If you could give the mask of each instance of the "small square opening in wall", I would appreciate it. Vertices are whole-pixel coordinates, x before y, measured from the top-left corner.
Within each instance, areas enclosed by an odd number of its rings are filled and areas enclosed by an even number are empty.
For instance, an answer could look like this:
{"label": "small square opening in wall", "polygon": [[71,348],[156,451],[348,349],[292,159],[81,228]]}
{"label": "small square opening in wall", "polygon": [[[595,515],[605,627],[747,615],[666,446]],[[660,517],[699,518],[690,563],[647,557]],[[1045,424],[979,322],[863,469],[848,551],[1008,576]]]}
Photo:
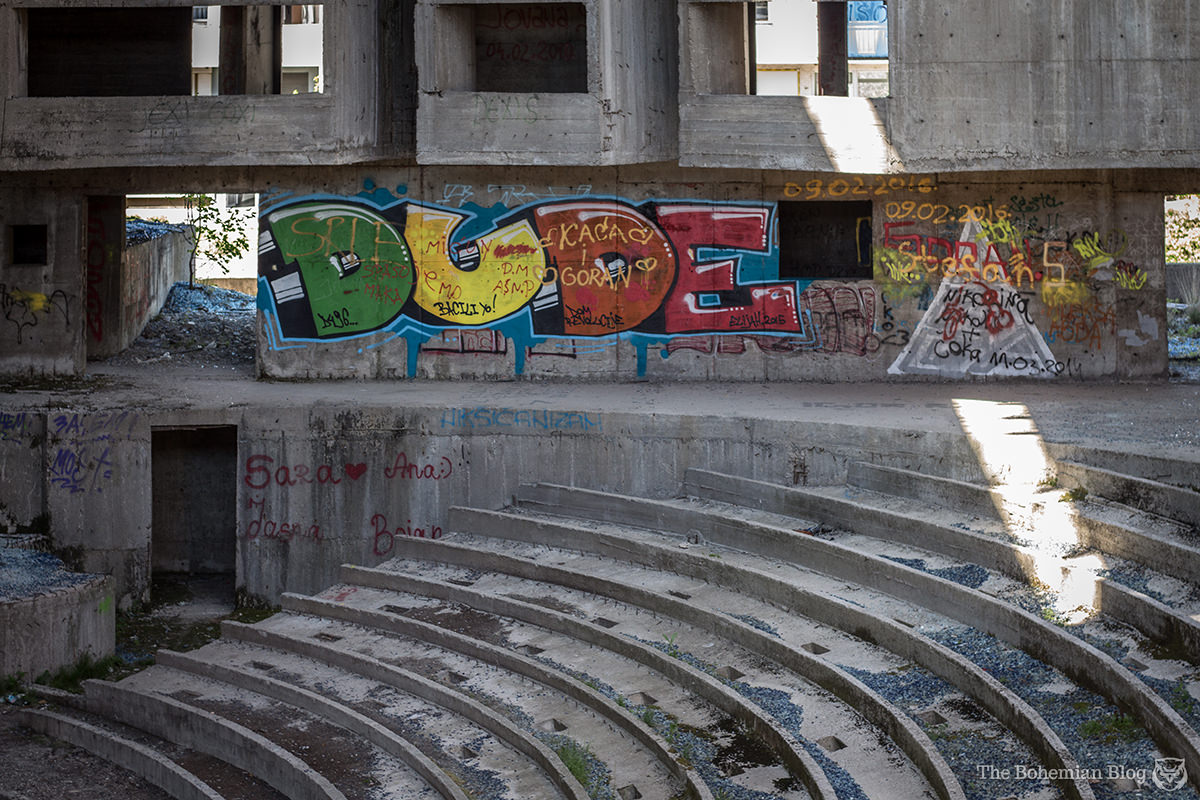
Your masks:
{"label": "small square opening in wall", "polygon": [[10,263],[16,265],[46,265],[48,261],[48,227],[44,225],[12,225],[9,231],[11,247],[11,256]]}
{"label": "small square opening in wall", "polygon": [[872,205],[870,201],[780,201],[778,205],[778,239],[780,258],[780,279],[869,279],[873,278],[872,257]]}
{"label": "small square opening in wall", "polygon": [[475,90],[483,92],[527,93],[586,93],[588,89],[587,58],[587,23],[585,6],[579,3],[505,3],[477,5],[474,9]]}

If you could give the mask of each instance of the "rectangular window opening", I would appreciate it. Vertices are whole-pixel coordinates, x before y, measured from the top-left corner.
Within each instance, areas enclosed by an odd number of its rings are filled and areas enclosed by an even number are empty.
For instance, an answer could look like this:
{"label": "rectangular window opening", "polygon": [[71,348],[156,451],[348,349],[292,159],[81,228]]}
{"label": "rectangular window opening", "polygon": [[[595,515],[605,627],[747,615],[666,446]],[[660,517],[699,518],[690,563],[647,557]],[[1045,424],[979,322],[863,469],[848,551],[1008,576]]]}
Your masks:
{"label": "rectangular window opening", "polygon": [[233,6],[29,8],[24,18],[28,43],[26,61],[28,95],[35,97],[107,97],[265,94],[304,94],[323,91],[323,15],[320,3],[282,6]]}
{"label": "rectangular window opening", "polygon": [[21,224],[9,226],[9,237],[11,245],[10,260],[11,265],[48,265],[48,225]]}
{"label": "rectangular window opening", "polygon": [[872,253],[872,205],[870,201],[782,201],[778,203],[778,233],[781,279],[832,279],[853,280],[873,278]]}
{"label": "rectangular window opening", "polygon": [[[718,22],[718,13],[706,8],[698,12],[709,16],[709,25],[718,24],[723,30],[724,48],[735,53],[724,68],[740,73],[741,52],[745,51],[747,78],[734,75],[712,81],[715,86],[722,86],[714,93],[744,93],[762,95],[834,95],[858,97],[884,97],[890,95],[889,74],[888,6],[885,0],[821,0],[787,3],[769,0],[745,4],[750,24],[742,26],[732,13]],[[741,43],[728,39],[730,32],[745,27]]]}
{"label": "rectangular window opening", "polygon": [[584,93],[588,92],[587,49],[588,44],[586,11],[583,3],[504,3],[473,6],[474,90],[484,92],[527,93]]}

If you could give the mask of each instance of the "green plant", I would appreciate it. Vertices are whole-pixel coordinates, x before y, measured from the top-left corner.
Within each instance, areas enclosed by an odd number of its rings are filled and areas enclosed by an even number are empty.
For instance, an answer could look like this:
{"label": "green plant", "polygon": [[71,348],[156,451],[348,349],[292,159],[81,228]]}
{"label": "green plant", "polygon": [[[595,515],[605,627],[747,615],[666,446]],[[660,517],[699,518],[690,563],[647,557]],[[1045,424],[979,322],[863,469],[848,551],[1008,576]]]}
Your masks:
{"label": "green plant", "polygon": [[1189,714],[1195,712],[1195,700],[1191,695],[1184,681],[1181,678],[1172,688],[1170,695],[1170,703],[1173,709],[1182,714]]}
{"label": "green plant", "polygon": [[0,677],[0,695],[8,695],[22,693],[24,686],[25,672],[18,672],[6,676]]}
{"label": "green plant", "polygon": [[1200,263],[1200,195],[1169,196],[1167,200],[1182,201],[1182,208],[1166,208],[1164,219],[1166,259],[1168,263]]}
{"label": "green plant", "polygon": [[1038,482],[1037,486],[1042,488],[1051,489],[1057,488],[1059,484],[1058,477],[1054,475],[1050,475],[1043,478]]}
{"label": "green plant", "polygon": [[54,672],[44,671],[34,680],[37,684],[75,693],[80,693],[82,682],[89,679],[106,678],[112,671],[123,663],[119,657],[112,655],[97,660],[91,653],[85,653],[72,665],[63,667]]}
{"label": "green plant", "polygon": [[194,286],[197,260],[202,259],[215,264],[227,273],[230,263],[249,250],[250,244],[246,226],[254,216],[254,211],[241,211],[237,209],[222,210],[212,194],[185,194],[184,199],[187,212],[186,220],[188,227],[185,234],[191,250],[189,262],[189,283]]}
{"label": "green plant", "polygon": [[1081,487],[1075,487],[1065,492],[1060,499],[1061,502],[1078,502],[1084,500],[1088,494],[1088,489]]}
{"label": "green plant", "polygon": [[655,719],[654,711],[652,707],[647,707],[642,711],[641,718],[644,723],[649,726],[653,726]]}
{"label": "green plant", "polygon": [[589,783],[588,774],[588,761],[592,754],[589,747],[569,739],[567,739],[554,750],[571,775],[585,788]]}
{"label": "green plant", "polygon": [[1130,741],[1136,741],[1144,737],[1144,732],[1133,716],[1117,713],[1099,719],[1086,721],[1080,726],[1079,733],[1086,738],[1098,738],[1106,742],[1115,742],[1119,740]]}

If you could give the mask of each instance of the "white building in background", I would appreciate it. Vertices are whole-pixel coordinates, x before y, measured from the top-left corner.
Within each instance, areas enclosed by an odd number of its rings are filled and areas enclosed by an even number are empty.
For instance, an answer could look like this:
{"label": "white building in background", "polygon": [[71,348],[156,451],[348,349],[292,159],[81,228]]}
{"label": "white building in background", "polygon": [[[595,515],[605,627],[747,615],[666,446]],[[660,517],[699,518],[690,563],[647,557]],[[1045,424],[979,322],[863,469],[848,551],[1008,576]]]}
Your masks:
{"label": "white building in background", "polygon": [[[298,94],[321,91],[323,55],[323,17],[321,4],[282,6],[282,57],[281,94]],[[220,78],[219,70],[221,6],[194,6],[193,11],[192,42],[192,95],[219,95]]]}
{"label": "white building in background", "polygon": [[[818,95],[818,61],[817,2],[813,0],[761,0],[755,3],[756,95]],[[849,95],[857,97],[884,97],[889,94],[888,69],[887,4],[882,0],[852,0],[845,3],[848,17]]]}
{"label": "white building in background", "polygon": [[[321,4],[286,6],[282,8],[280,94],[299,94],[322,91],[323,37],[323,17]],[[195,97],[220,94],[220,38],[221,6],[194,6],[193,10],[191,92]],[[242,256],[225,267],[198,258],[196,266],[196,279],[203,280],[230,278],[254,278],[257,273],[257,217],[249,212],[257,207],[257,196],[252,194],[218,194],[215,198],[229,224],[244,227],[250,246]],[[128,195],[127,214],[144,218],[159,218],[174,223],[185,223],[187,219],[184,196],[172,194]]]}

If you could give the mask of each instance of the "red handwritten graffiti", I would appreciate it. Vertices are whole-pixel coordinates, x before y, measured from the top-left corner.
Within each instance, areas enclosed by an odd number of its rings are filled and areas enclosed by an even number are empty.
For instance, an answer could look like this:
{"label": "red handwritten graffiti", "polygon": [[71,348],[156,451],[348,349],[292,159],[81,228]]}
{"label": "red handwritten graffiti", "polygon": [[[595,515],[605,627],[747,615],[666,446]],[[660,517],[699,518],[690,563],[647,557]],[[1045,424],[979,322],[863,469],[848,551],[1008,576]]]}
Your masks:
{"label": "red handwritten graffiti", "polygon": [[387,479],[392,479],[396,478],[414,480],[418,479],[441,480],[449,477],[453,472],[453,465],[449,458],[443,456],[437,463],[426,463],[410,462],[407,454],[402,452],[397,455],[392,466],[384,469],[384,474]]}
{"label": "red handwritten graffiti", "polygon": [[443,536],[442,528],[437,525],[425,527],[414,527],[411,520],[407,520],[407,525],[398,526],[394,529],[389,529],[386,516],[382,514],[374,514],[371,519],[373,542],[373,551],[376,556],[387,556],[394,550],[396,537],[404,536],[418,538],[439,539]]}
{"label": "red handwritten graffiti", "polygon": [[243,478],[244,484],[253,489],[264,489],[272,483],[281,486],[294,486],[298,484],[340,484],[347,477],[354,481],[359,478],[367,471],[367,465],[363,463],[338,465],[323,464],[317,467],[315,472],[306,464],[281,465],[273,468],[275,461],[272,457],[261,454],[248,456],[245,463],[246,473]]}

